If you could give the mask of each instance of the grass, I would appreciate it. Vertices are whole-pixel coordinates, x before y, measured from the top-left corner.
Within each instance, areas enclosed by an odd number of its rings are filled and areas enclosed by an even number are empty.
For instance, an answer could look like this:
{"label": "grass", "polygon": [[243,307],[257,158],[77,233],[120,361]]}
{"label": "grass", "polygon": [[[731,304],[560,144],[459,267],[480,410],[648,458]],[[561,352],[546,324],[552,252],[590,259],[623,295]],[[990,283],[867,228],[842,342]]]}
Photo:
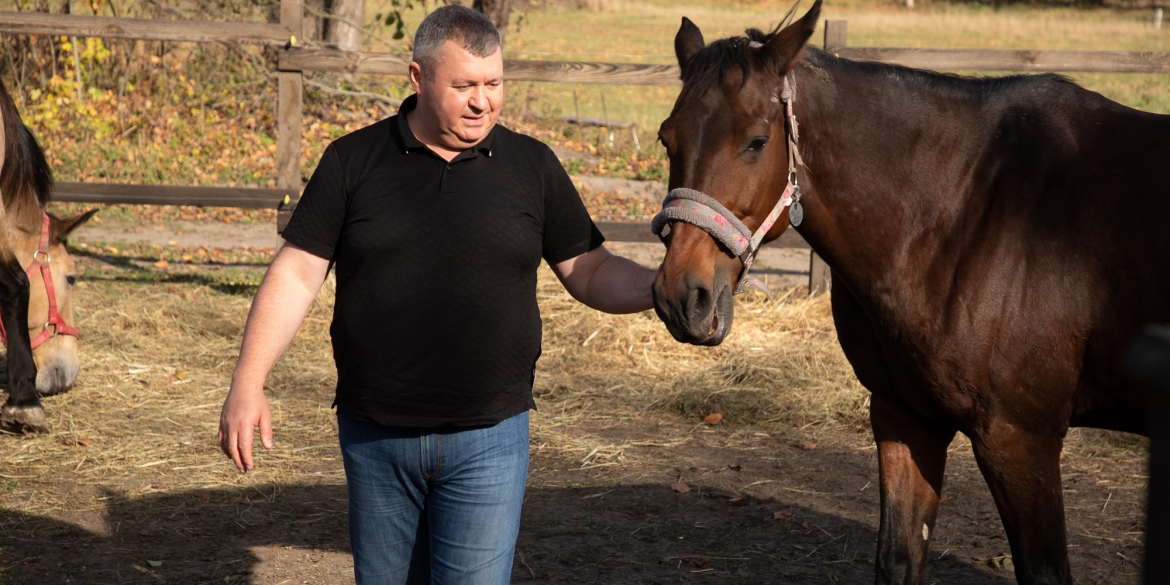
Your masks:
{"label": "grass", "polygon": [[[209,185],[271,186],[275,184],[275,102],[274,53],[256,48],[231,49],[177,43],[160,52],[156,43],[86,40],[81,55],[83,98],[78,102],[69,42],[57,39],[58,62],[51,63],[48,44],[35,51],[40,68],[59,74],[47,82],[17,83],[13,70],[4,71],[5,83],[14,88],[23,116],[46,146],[51,164],[61,180]],[[1153,31],[1145,11],[1018,6],[997,10],[980,4],[919,3],[919,9],[909,12],[890,2],[843,0],[825,5],[824,18],[848,20],[850,45],[881,46],[1166,51],[1170,46],[1169,33]],[[585,3],[594,10],[518,9],[508,34],[507,57],[514,58],[673,63],[672,41],[682,15],[698,22],[708,40],[739,33],[747,26],[768,28],[777,22],[790,5],[778,0],[736,3],[599,1]],[[657,127],[670,111],[678,88],[517,82],[509,85],[508,121],[549,141],[602,149],[603,164],[580,172],[658,180],[665,176],[662,148],[653,141]],[[386,115],[388,110],[373,102],[329,95],[307,88],[301,174],[309,176],[327,142]],[[1149,111],[1170,113],[1165,75],[1113,74],[1074,74],[1078,82],[1119,102]],[[612,149],[607,131],[569,127],[552,121],[516,122],[525,111],[552,117],[569,114],[636,122],[640,153],[628,132],[616,132]],[[314,74],[309,77],[335,87],[365,89],[400,98],[410,92],[403,78]],[[406,41],[390,41],[394,27],[370,24],[367,49],[407,51]],[[410,33],[433,3],[418,3],[404,15]],[[368,1],[368,23],[387,8],[387,1]],[[658,160],[645,169],[630,163],[635,154],[638,162]]]}
{"label": "grass", "polygon": [[[4,82],[13,90],[23,117],[40,139],[59,180],[72,181],[275,187],[276,149],[274,51],[257,48],[171,43],[163,50],[157,43],[88,39],[79,44],[82,98],[78,102],[71,40],[42,38],[30,46],[8,37],[6,60],[22,50],[31,57],[35,73],[21,82],[13,66],[3,69]],[[850,45],[875,46],[1166,51],[1170,46],[1169,34],[1152,30],[1145,11],[1018,6],[997,10],[978,4],[921,3],[910,12],[893,3],[864,0],[843,0],[826,4],[824,18],[848,20]],[[625,86],[516,82],[509,85],[504,122],[547,143],[596,155],[595,161],[569,163],[570,173],[665,181],[668,173],[665,152],[655,139],[658,124],[668,115],[678,91],[675,87]],[[773,0],[735,2],[629,2],[598,0],[585,10],[516,10],[505,54],[511,58],[673,63],[672,41],[682,14],[696,20],[708,40],[742,32],[746,26],[768,28],[781,18],[789,3]],[[310,86],[306,91],[301,170],[307,179],[329,141],[390,114],[385,104],[327,94]],[[1072,74],[1079,83],[1126,105],[1153,112],[1170,113],[1165,74]],[[105,206],[104,219],[161,223],[177,221],[272,222],[276,214],[272,210]],[[310,80],[345,89],[362,89],[401,99],[411,91],[404,78],[310,74]],[[556,119],[568,114],[635,122],[633,130],[611,132],[598,128],[579,128]],[[369,49],[407,51],[406,41],[389,41],[394,27],[370,24]],[[404,15],[409,33],[432,3],[417,3]],[[368,23],[386,9],[387,1],[368,1]],[[56,211],[73,212],[88,206],[57,204]]]}

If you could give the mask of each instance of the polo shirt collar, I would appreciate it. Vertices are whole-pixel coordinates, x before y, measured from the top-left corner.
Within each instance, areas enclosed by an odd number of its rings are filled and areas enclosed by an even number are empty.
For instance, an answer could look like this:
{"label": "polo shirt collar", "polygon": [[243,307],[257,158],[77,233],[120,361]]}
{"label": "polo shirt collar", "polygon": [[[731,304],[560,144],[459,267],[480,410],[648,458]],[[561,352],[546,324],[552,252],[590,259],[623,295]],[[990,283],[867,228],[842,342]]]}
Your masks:
{"label": "polo shirt collar", "polygon": [[[404,153],[409,153],[424,150],[431,150],[414,135],[408,123],[406,114],[417,107],[417,94],[413,94],[403,101],[396,116],[396,128],[399,139],[399,143]],[[457,155],[456,159],[464,159],[474,157],[481,153],[491,157],[493,138],[497,130],[494,126],[487,136],[482,139],[479,143]]]}

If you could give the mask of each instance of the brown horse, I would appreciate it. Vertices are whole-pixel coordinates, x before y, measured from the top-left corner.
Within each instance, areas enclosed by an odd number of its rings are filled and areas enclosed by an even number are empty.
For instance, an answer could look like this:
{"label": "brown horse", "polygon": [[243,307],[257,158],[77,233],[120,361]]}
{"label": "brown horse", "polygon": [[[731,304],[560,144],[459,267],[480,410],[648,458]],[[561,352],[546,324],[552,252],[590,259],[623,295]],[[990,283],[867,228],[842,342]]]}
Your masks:
{"label": "brown horse", "polygon": [[64,246],[68,234],[89,219],[97,209],[61,220],[42,211],[52,188],[51,173],[39,144],[21,121],[14,104],[4,87],[0,84],[0,162],[0,200],[0,319],[7,343],[7,400],[0,409],[0,427],[17,433],[29,429],[47,431],[48,427],[38,394],[46,396],[66,391],[74,385],[79,369],[71,294],[78,273]]}
{"label": "brown horse", "polygon": [[[816,28],[820,0],[801,20],[767,34],[755,30],[705,46],[699,29],[685,18],[674,42],[685,86],[659,135],[669,154],[671,196],[659,222],[671,225],[667,252],[654,287],[656,311],[679,342],[719,344],[732,326],[732,294],[749,264],[752,246],[743,244],[774,210],[781,221],[763,229],[764,240],[778,238],[790,221],[832,268],[832,308],[840,342],[860,381],[872,392],[871,420],[879,455],[881,508],[876,577],[877,583],[923,583],[948,446],[957,431],[968,435],[1008,536],[1019,583],[1070,583],[1059,462],[1063,439],[1070,425],[1143,433],[1147,393],[1120,373],[1121,356],[1142,322],[1170,322],[1170,117],[1132,110],[1055,75],[970,78],[842,59],[805,45]],[[733,220],[742,220],[743,230],[721,233]]]}

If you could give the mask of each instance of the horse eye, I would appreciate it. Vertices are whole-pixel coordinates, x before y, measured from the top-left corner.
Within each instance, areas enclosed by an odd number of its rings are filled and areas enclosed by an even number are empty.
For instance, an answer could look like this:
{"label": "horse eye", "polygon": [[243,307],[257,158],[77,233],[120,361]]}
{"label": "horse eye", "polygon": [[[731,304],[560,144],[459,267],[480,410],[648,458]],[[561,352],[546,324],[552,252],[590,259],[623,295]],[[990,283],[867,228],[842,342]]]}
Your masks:
{"label": "horse eye", "polygon": [[744,149],[744,153],[760,153],[768,141],[768,137],[755,137]]}
{"label": "horse eye", "polygon": [[71,286],[75,285],[77,280],[77,276],[73,275],[69,275],[65,277],[68,285]]}

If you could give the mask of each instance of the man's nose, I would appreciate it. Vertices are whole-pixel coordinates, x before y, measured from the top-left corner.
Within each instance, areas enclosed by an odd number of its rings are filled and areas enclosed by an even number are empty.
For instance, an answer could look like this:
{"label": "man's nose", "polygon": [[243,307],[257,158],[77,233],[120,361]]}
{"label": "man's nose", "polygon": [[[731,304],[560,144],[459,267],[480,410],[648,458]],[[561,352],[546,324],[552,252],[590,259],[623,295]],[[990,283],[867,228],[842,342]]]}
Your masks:
{"label": "man's nose", "polygon": [[477,86],[472,89],[468,104],[474,111],[481,111],[487,108],[487,101],[486,88],[483,86]]}

